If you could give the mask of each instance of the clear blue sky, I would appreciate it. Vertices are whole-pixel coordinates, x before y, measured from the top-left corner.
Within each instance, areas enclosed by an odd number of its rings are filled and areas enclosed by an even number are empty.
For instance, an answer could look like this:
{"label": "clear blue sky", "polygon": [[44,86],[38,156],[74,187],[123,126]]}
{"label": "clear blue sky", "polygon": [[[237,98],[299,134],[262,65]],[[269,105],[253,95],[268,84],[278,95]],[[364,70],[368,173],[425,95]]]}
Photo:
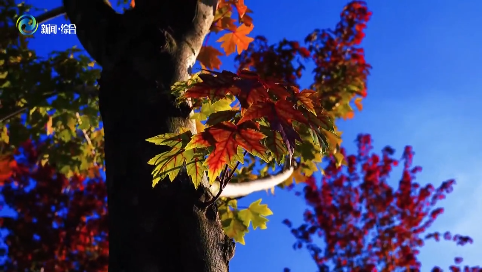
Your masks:
{"label": "clear blue sky", "polygon": [[[432,182],[436,185],[445,180],[455,177],[457,184],[454,191],[441,205],[445,207],[445,212],[432,227],[433,232],[449,230],[471,236],[476,242],[472,245],[458,247],[449,242],[427,243],[421,253],[422,271],[428,271],[435,264],[445,267],[453,263],[454,256],[463,256],[466,264],[476,265],[478,260],[482,260],[482,232],[478,231],[482,222],[482,145],[476,139],[482,140],[482,112],[478,109],[482,96],[482,55],[479,50],[482,39],[482,15],[482,0],[447,1],[383,0],[368,0],[369,7],[374,13],[368,27],[365,45],[367,61],[374,67],[369,78],[368,93],[363,112],[357,113],[354,119],[339,123],[348,152],[355,151],[353,141],[358,133],[371,133],[375,140],[375,147],[378,151],[387,144],[401,151],[406,144],[412,145],[416,152],[415,163],[422,166],[424,170],[417,178],[420,183]],[[317,271],[306,250],[292,250],[294,239],[281,221],[287,217],[300,224],[305,206],[303,200],[291,193],[277,189],[273,197],[261,192],[242,200],[240,204],[246,205],[259,198],[268,203],[274,214],[270,219],[267,230],[251,231],[246,238],[246,246],[238,245],[236,255],[231,264],[231,272],[249,271],[280,271],[287,266],[298,272]],[[303,0],[292,2],[267,0],[263,1],[245,0],[246,4],[254,11],[254,35],[264,35],[273,43],[285,37],[302,41],[309,32],[316,28],[332,27],[338,22],[339,14],[347,0]],[[79,44],[76,37],[63,35],[49,36],[41,35],[39,31],[32,45],[42,54]],[[61,5],[61,0],[29,0],[37,6],[50,9]],[[233,70],[233,61],[224,59],[222,69]],[[60,17],[51,23],[61,24],[65,21]],[[394,175],[393,183],[399,182]],[[305,86],[311,82],[304,81]]]}

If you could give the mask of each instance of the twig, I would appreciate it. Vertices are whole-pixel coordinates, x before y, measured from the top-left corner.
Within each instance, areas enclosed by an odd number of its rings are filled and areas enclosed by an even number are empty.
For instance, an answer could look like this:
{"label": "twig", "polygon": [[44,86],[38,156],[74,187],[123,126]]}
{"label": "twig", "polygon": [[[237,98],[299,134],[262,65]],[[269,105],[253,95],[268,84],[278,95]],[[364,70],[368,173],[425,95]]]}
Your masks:
{"label": "twig", "polygon": [[[225,181],[227,170],[228,170],[228,166],[226,164],[222,178],[219,183],[219,189],[217,193],[213,198],[208,201],[201,204],[202,209],[203,208],[206,208],[210,206],[216,202],[218,200],[222,193],[224,189],[227,185],[231,179],[234,174],[234,173],[239,166],[240,162],[238,161],[235,166],[232,170],[228,178]],[[244,157],[247,153],[245,150],[244,155]]]}
{"label": "twig", "polygon": [[22,107],[8,114],[1,118],[0,117],[0,122],[2,123],[7,120],[23,112],[29,108],[26,107]]}
{"label": "twig", "polygon": [[220,182],[222,184],[226,183],[225,182],[226,174],[228,170],[228,165],[225,165],[225,166]]}
{"label": "twig", "polygon": [[[83,134],[86,140],[91,147],[93,147],[93,145],[91,141],[89,136],[88,135],[86,130],[84,129],[82,129]],[[80,115],[77,111],[76,113],[76,117],[79,124],[80,125],[82,125],[82,121],[80,117]],[[92,152],[95,154],[95,151]]]}

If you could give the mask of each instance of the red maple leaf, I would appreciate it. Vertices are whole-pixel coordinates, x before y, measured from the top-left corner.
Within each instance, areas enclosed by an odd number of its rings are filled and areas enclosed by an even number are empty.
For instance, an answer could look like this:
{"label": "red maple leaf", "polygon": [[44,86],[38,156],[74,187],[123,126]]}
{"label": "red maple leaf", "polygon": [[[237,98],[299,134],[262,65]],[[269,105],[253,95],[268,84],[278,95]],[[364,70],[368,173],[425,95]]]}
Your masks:
{"label": "red maple leaf", "polygon": [[204,131],[194,136],[186,148],[186,149],[195,148],[193,147],[204,148],[212,147],[214,148],[207,158],[206,163],[208,166],[208,175],[211,181],[215,179],[226,165],[230,165],[237,159],[243,159],[243,157],[238,158],[238,148],[242,148],[252,154],[266,159],[266,151],[268,150],[261,142],[266,136],[259,131],[247,127],[239,126],[229,122],[221,122],[204,130]]}

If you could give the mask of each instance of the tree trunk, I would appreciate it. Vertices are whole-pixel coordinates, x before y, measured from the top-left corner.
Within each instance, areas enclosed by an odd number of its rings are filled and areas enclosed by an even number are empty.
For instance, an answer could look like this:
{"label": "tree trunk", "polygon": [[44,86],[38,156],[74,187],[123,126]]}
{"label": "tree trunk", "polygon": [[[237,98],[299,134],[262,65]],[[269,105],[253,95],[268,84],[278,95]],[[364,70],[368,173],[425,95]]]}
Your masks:
{"label": "tree trunk", "polygon": [[78,38],[86,50],[103,67],[100,84],[100,107],[105,135],[105,157],[108,192],[110,272],[225,272],[229,270],[228,263],[234,252],[234,244],[223,232],[215,207],[201,208],[197,204],[212,197],[206,188],[207,184],[196,190],[183,170],[175,182],[165,180],[152,189],[152,167],[147,164],[148,159],[165,150],[145,141],[146,139],[161,134],[178,131],[182,127],[195,128],[188,118],[190,110],[186,105],[177,108],[168,88],[174,83],[187,78],[212,22],[217,0],[136,0],[136,8],[121,15],[116,13],[101,0],[64,0],[65,9],[72,23],[76,24]]}

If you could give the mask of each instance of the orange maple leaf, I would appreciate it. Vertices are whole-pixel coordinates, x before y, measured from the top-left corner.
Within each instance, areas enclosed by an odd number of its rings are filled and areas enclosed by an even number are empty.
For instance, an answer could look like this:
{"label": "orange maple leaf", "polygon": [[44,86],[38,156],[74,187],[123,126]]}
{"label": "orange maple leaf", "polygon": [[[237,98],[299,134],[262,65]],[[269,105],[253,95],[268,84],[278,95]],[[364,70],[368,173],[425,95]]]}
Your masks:
{"label": "orange maple leaf", "polygon": [[236,6],[239,16],[239,18],[243,18],[243,17],[245,14],[247,10],[247,6],[244,4],[244,0],[238,0],[235,6]]}
{"label": "orange maple leaf", "polygon": [[227,56],[233,53],[237,50],[238,54],[241,54],[242,51],[248,49],[249,44],[255,39],[246,36],[251,32],[254,26],[252,23],[249,27],[244,24],[231,33],[227,33],[216,41],[218,42],[222,42],[221,46],[224,50]]}
{"label": "orange maple leaf", "polygon": [[217,33],[223,30],[236,31],[236,29],[235,20],[230,17],[222,17],[222,18],[214,22],[213,23],[210,29],[212,31],[216,33]]}
{"label": "orange maple leaf", "polygon": [[219,56],[223,55],[220,51],[215,48],[211,46],[203,46],[200,51],[197,60],[200,62],[202,69],[220,69],[221,63]]}
{"label": "orange maple leaf", "polygon": [[238,158],[238,148],[240,147],[252,154],[265,159],[267,148],[261,144],[261,140],[266,137],[264,134],[251,128],[239,127],[232,123],[228,122],[222,122],[206,129],[205,131],[195,135],[185,149],[215,147],[206,160],[208,168],[208,176],[210,180],[214,180],[221,172],[225,166],[231,164],[234,160],[243,158]]}

